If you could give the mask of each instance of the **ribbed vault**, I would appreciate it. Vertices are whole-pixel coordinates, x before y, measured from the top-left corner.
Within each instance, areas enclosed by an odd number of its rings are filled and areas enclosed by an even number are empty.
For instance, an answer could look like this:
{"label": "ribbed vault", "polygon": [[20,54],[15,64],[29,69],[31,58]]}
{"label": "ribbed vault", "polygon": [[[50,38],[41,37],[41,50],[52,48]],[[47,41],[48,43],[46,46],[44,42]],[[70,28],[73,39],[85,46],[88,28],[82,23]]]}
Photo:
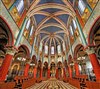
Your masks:
{"label": "ribbed vault", "polygon": [[66,44],[65,43],[64,35],[65,36],[69,36],[69,33],[67,25],[68,19],[68,18],[72,17],[70,18],[74,18],[75,16],[76,15],[71,3],[69,0],[34,0],[34,1],[30,7],[27,13],[27,17],[29,18],[34,16],[35,21],[37,25],[35,29],[35,33],[34,34],[35,36],[39,35],[41,39],[40,42],[45,43],[45,45],[57,47],[58,43],[59,44],[62,46],[63,46],[62,43]]}

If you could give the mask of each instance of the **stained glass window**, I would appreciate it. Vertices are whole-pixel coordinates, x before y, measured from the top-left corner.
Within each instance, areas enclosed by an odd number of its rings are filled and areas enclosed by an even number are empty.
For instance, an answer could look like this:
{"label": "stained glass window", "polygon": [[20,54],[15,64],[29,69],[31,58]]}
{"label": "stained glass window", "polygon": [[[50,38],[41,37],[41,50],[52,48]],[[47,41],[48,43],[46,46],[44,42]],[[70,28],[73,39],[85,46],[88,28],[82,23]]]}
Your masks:
{"label": "stained glass window", "polygon": [[42,43],[41,41],[39,51],[42,51]]}
{"label": "stained glass window", "polygon": [[61,53],[61,46],[59,44],[57,47],[58,54]]}
{"label": "stained glass window", "polygon": [[86,7],[86,5],[83,0],[79,0],[78,5],[79,10],[82,15]]}
{"label": "stained glass window", "polygon": [[76,22],[73,18],[72,23],[73,21],[74,31],[77,27]]}
{"label": "stained glass window", "polygon": [[20,15],[23,11],[24,7],[24,1],[22,0],[16,0],[16,4],[15,5]]}
{"label": "stained glass window", "polygon": [[26,29],[29,29],[30,23],[30,19],[29,19],[26,26]]}
{"label": "stained glass window", "polygon": [[54,54],[54,46],[52,46],[51,49],[51,54]]}
{"label": "stained glass window", "polygon": [[73,31],[71,24],[70,26],[70,35],[72,36],[74,34]]}
{"label": "stained glass window", "polygon": [[48,47],[49,46],[45,45],[45,54],[48,54]]}
{"label": "stained glass window", "polygon": [[65,52],[65,44],[63,42],[63,49]]}
{"label": "stained glass window", "polygon": [[31,36],[33,32],[33,27],[32,25],[30,32],[29,36],[30,35]]}

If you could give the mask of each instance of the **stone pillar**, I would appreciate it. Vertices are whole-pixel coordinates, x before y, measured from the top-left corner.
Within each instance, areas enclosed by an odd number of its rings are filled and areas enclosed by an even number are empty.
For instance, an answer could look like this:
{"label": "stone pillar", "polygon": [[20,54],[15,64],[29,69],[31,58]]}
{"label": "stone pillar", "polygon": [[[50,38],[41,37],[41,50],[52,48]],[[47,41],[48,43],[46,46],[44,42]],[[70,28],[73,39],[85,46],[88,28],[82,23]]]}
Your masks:
{"label": "stone pillar", "polygon": [[69,77],[72,78],[72,71],[70,65],[68,68],[69,73]]}
{"label": "stone pillar", "polygon": [[50,68],[48,68],[47,77],[50,78]]}
{"label": "stone pillar", "polygon": [[30,65],[31,64],[27,63],[24,70],[24,76],[27,77],[28,75],[28,73]]}
{"label": "stone pillar", "polygon": [[34,78],[36,78],[37,72],[37,68],[36,66],[33,70],[34,76]]}
{"label": "stone pillar", "polygon": [[16,51],[17,50],[11,47],[8,47],[6,53],[3,63],[1,68],[0,75],[0,81],[4,81],[6,78],[10,65],[12,61],[13,55],[14,55]]}
{"label": "stone pillar", "polygon": [[100,66],[99,62],[97,58],[93,47],[88,47],[86,50],[87,53],[91,62],[93,68],[96,78],[97,81],[100,81]]}
{"label": "stone pillar", "polygon": [[77,62],[76,61],[74,65],[75,69],[75,73],[77,77],[80,73],[79,72],[79,67]]}

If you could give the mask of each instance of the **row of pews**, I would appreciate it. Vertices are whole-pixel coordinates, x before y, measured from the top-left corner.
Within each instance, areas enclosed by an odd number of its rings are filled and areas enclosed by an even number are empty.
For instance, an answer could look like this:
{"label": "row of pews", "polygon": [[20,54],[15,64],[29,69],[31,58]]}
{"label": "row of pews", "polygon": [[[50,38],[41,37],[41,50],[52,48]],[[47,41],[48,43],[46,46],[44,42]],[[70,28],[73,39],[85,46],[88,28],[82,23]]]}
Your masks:
{"label": "row of pews", "polygon": [[0,82],[0,89],[25,89],[33,85],[37,82],[38,82],[38,83],[42,81],[40,80],[42,79],[38,78],[37,79],[23,76],[17,76],[15,77],[13,82]]}
{"label": "row of pews", "polygon": [[100,82],[94,81],[88,81],[88,76],[86,75],[80,75],[78,76],[73,77],[75,78],[71,78],[67,77],[69,78],[64,78],[63,81],[72,85],[78,88],[79,89],[100,89]]}
{"label": "row of pews", "polygon": [[26,89],[79,89],[69,84],[62,81],[60,81],[54,78],[52,78],[46,81],[42,81],[41,83],[37,83],[32,86],[29,88]]}

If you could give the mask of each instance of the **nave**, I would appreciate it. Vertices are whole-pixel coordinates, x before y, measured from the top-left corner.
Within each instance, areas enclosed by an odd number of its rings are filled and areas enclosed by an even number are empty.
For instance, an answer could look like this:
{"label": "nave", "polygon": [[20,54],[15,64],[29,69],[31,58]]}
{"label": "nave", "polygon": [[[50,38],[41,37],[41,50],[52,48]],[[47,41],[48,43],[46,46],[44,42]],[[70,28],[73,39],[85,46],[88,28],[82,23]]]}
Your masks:
{"label": "nave", "polygon": [[62,81],[58,80],[55,78],[50,78],[49,80],[41,82],[42,83],[37,83],[32,86],[29,88],[26,89],[79,89],[73,86],[68,83],[66,83]]}
{"label": "nave", "polygon": [[34,89],[50,89],[54,88],[61,89],[76,89],[75,86],[79,89],[100,89],[100,0],[0,0],[0,89],[25,89],[29,88]]}

